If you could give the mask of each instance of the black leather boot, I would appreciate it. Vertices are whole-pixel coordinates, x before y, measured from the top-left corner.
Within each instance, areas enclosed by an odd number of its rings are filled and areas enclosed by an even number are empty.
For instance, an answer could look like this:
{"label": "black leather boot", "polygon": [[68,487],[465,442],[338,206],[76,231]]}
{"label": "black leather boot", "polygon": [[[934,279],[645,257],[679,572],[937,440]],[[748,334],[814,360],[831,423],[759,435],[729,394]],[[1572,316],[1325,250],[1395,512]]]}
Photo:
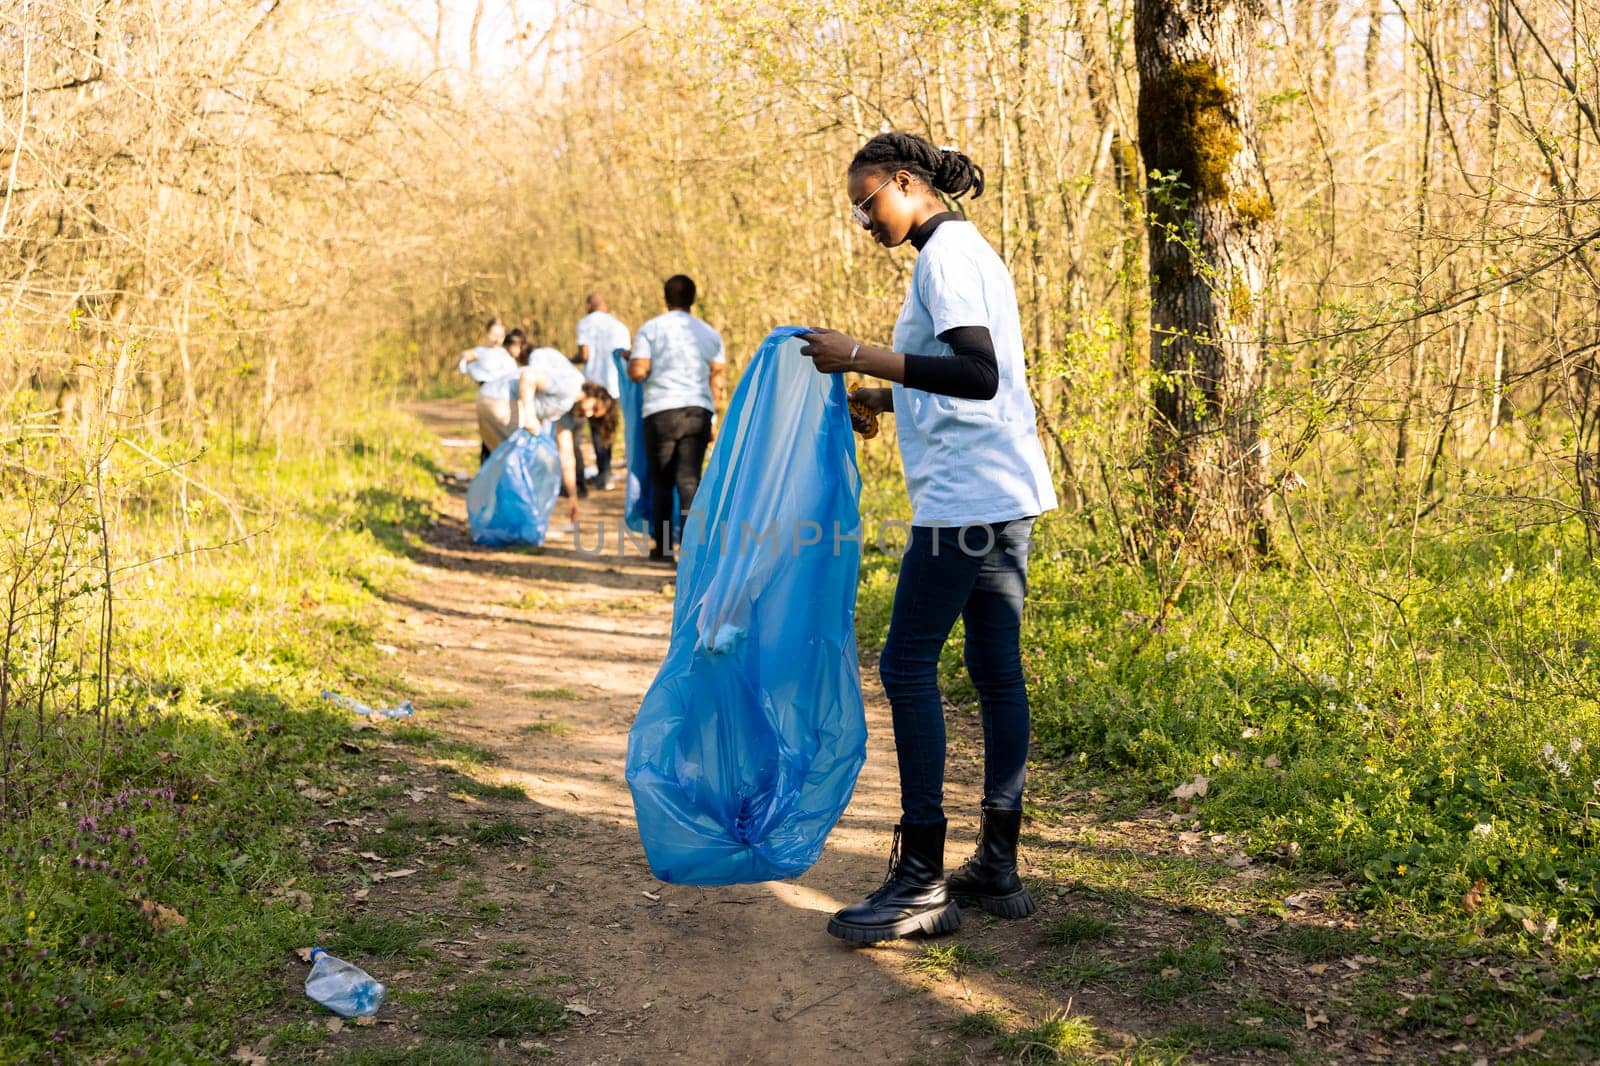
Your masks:
{"label": "black leather boot", "polygon": [[1022,918],[1035,911],[1035,904],[1018,875],[1016,861],[1022,814],[1020,810],[1003,810],[986,806],[982,808],[978,848],[973,857],[947,879],[949,894],[963,904],[973,904],[990,913],[1003,918]]}
{"label": "black leather boot", "polygon": [[902,824],[896,827],[888,874],[883,884],[864,901],[836,913],[829,922],[828,931],[834,937],[853,943],[868,943],[902,937],[912,933],[936,934],[954,931],[961,923],[960,908],[947,892],[943,864],[946,822],[927,825]]}

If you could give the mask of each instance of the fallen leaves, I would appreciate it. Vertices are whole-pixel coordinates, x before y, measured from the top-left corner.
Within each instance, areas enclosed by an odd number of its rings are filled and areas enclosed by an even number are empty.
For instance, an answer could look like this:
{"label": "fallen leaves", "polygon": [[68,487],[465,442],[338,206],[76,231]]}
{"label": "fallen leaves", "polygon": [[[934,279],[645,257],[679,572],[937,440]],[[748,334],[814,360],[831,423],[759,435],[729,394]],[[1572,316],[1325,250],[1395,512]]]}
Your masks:
{"label": "fallen leaves", "polygon": [[138,905],[140,913],[148,920],[157,932],[164,932],[187,925],[186,917],[174,909],[150,900],[141,900]]}
{"label": "fallen leaves", "polygon": [[375,883],[407,877],[414,875],[420,871],[414,868],[405,868],[397,870],[376,872],[372,875],[372,879]]}
{"label": "fallen leaves", "polygon": [[568,1012],[574,1013],[586,1018],[600,1013],[597,1009],[584,1004],[573,1002],[564,1005],[564,1010]]}
{"label": "fallen leaves", "polygon": [[312,897],[308,892],[298,889],[289,889],[272,898],[288,903],[293,910],[303,913],[311,913],[314,908],[314,902]]}
{"label": "fallen leaves", "polygon": [[242,1063],[246,1066],[269,1066],[269,1060],[265,1057],[247,1045],[242,1045],[229,1056],[229,1061]]}
{"label": "fallen leaves", "polygon": [[1189,800],[1204,797],[1208,791],[1210,779],[1202,775],[1197,775],[1190,781],[1178,786],[1171,791],[1170,798],[1181,800]]}
{"label": "fallen leaves", "polygon": [[1325,1026],[1329,1024],[1329,1017],[1323,1012],[1306,1006],[1304,1010],[1304,1023],[1306,1031],[1313,1031],[1320,1026]]}

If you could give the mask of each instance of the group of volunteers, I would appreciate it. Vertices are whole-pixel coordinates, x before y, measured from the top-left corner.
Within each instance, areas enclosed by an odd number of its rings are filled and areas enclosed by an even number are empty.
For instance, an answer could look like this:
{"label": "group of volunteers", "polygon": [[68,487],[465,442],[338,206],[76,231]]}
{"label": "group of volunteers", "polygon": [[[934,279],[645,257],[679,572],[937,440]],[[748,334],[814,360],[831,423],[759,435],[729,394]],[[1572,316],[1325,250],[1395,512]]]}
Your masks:
{"label": "group of volunteers", "polygon": [[[831,917],[828,933],[855,944],[955,929],[964,903],[1008,919],[1025,917],[1035,908],[1016,866],[1031,718],[1019,645],[1034,520],[1057,505],[1027,383],[1020,316],[1010,271],[973,223],[952,208],[955,199],[984,192],[984,172],[964,154],[905,132],[888,132],[869,139],[846,167],[850,217],[882,248],[910,245],[918,255],[889,346],[816,327],[805,334],[803,352],[821,373],[855,372],[889,384],[852,392],[854,427],[866,437],[876,414],[893,414],[913,517],[878,670],[891,708],[902,805],[885,881],[875,892]],[[652,527],[656,555],[670,552],[672,491],[685,513],[692,505],[716,410],[724,403],[724,350],[718,332],[692,315],[694,283],[679,275],[665,283],[666,313],[644,324],[632,341],[598,296],[590,296],[577,336],[580,370],[562,353],[539,347],[520,357],[510,334],[463,355],[461,368],[482,382],[478,411],[487,449],[513,426],[554,421],[563,436],[563,470],[570,466],[572,430],[581,418],[590,419],[603,486],[610,485],[607,461],[618,393],[611,355],[626,347],[628,377],[643,384],[643,417],[655,511]],[[980,698],[985,753],[979,839],[972,858],[948,875],[944,866],[946,729],[938,676],[939,655],[957,619],[963,619],[965,663]]]}
{"label": "group of volunteers", "polygon": [[[478,383],[476,410],[484,460],[520,427],[534,434],[552,432],[562,464],[561,495],[568,498],[568,518],[577,524],[580,501],[592,488],[608,492],[617,486],[612,473],[613,446],[621,419],[621,372],[641,386],[641,413],[647,476],[652,484],[651,560],[671,561],[675,547],[674,539],[692,505],[711,440],[715,411],[725,402],[725,349],[719,332],[691,312],[697,296],[695,281],[682,274],[669,277],[662,286],[666,311],[645,323],[633,337],[600,293],[590,293],[576,327],[575,348],[571,357],[555,347],[530,347],[523,329],[506,330],[499,317],[489,320],[480,344],[459,354],[458,369]],[[587,421],[595,461],[593,477],[585,477],[581,429]]]}

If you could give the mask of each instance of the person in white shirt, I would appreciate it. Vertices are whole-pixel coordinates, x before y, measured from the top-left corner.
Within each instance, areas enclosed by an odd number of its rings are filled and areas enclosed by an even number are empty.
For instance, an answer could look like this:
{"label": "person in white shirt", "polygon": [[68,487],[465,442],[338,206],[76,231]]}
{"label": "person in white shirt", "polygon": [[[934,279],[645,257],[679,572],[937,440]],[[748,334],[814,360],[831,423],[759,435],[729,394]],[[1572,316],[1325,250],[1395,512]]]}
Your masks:
{"label": "person in white shirt", "polygon": [[705,453],[712,439],[712,415],[724,401],[726,355],[721,336],[716,330],[690,312],[697,295],[693,279],[676,274],[664,283],[664,298],[668,311],[642,325],[632,347],[627,369],[630,379],[643,383],[641,411],[653,493],[651,559],[670,560],[675,543],[672,501],[676,489],[679,506],[676,528],[681,528],[698,489]]}
{"label": "person in white shirt", "polygon": [[509,404],[500,395],[499,388],[486,388],[490,383],[517,373],[518,359],[503,346],[507,332],[500,318],[493,317],[485,323],[483,336],[478,346],[462,351],[458,358],[458,370],[478,383],[477,412],[481,444],[480,458],[485,460],[504,435],[496,433],[496,424],[508,422],[510,415]]}
{"label": "person in white shirt", "polygon": [[574,435],[585,421],[604,420],[616,410],[617,402],[603,387],[585,380],[582,373],[562,352],[550,347],[538,347],[529,352],[526,365],[504,382],[515,411],[516,426],[537,435],[551,428],[560,458],[563,494],[569,499],[568,514],[573,524],[578,521],[579,506],[577,449]]}
{"label": "person in white shirt", "polygon": [[[1002,918],[1024,918],[1035,906],[1015,869],[1031,718],[1019,646],[1031,533],[1035,518],[1057,505],[1026,382],[1022,334],[1014,287],[1004,262],[972,223],[946,207],[939,195],[982,194],[983,172],[958,150],[937,148],[919,136],[895,132],[873,137],[854,157],[847,173],[852,217],[885,248],[910,243],[919,251],[891,348],[878,347],[827,329],[809,333],[805,350],[821,373],[853,371],[889,380],[893,388],[858,389],[851,398],[872,412],[893,412],[913,515],[911,538],[902,563],[879,673],[891,705],[902,797],[894,863],[884,884],[866,900],[838,912],[829,923],[829,934],[856,944],[959,927],[961,904],[973,904]],[[941,651],[957,618],[965,620],[965,663],[981,701],[985,764],[980,840],[974,857],[947,878],[943,862],[946,828],[943,799],[945,729],[937,669]]]}
{"label": "person in white shirt", "polygon": [[[597,292],[586,296],[586,315],[578,321],[576,330],[579,361],[583,364],[585,378],[604,387],[614,399],[620,398],[620,386],[613,351],[630,349],[630,336],[627,326],[610,313],[606,299]],[[591,434],[596,460],[598,487],[608,491],[614,487],[611,471],[612,450],[609,441],[602,443],[599,423],[591,423]]]}

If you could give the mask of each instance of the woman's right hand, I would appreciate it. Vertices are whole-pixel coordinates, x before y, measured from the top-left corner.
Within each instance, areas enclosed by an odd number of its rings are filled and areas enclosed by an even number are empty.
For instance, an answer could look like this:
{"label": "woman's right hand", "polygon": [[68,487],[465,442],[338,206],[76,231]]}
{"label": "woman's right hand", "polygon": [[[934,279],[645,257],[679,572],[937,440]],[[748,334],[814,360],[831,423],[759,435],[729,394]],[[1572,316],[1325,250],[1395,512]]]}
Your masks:
{"label": "woman's right hand", "polygon": [[867,441],[877,436],[879,431],[878,416],[884,412],[892,409],[892,394],[890,390],[881,388],[859,388],[849,392],[849,405],[852,428]]}
{"label": "woman's right hand", "polygon": [[878,414],[886,413],[893,410],[893,394],[891,389],[878,387],[862,387],[850,391],[848,395],[850,400],[861,405]]}

